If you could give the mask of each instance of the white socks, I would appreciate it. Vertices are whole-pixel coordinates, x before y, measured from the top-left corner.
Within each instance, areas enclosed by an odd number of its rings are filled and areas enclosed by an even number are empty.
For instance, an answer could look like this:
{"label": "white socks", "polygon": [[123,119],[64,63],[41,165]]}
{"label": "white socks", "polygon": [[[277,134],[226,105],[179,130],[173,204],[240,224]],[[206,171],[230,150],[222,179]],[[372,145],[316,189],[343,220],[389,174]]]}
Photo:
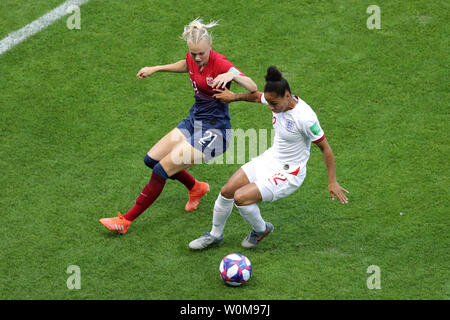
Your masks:
{"label": "white socks", "polygon": [[220,193],[215,203],[213,211],[213,224],[210,234],[217,238],[218,238],[222,235],[226,222],[232,211],[234,203],[234,199],[230,199],[224,198]]}
{"label": "white socks", "polygon": [[266,229],[266,224],[262,217],[261,216],[259,208],[257,204],[255,204],[257,203],[245,206],[236,206],[238,209],[241,215],[253,228],[256,232],[264,232]]}
{"label": "white socks", "polygon": [[[217,238],[221,237],[223,233],[225,226],[226,222],[232,211],[234,203],[234,199],[230,199],[224,198],[219,192],[219,196],[215,202],[213,213],[213,225],[210,234]],[[257,203],[245,206],[238,206],[236,205],[241,215],[252,227],[256,232],[264,232],[266,229],[266,224],[261,216],[259,208]]]}

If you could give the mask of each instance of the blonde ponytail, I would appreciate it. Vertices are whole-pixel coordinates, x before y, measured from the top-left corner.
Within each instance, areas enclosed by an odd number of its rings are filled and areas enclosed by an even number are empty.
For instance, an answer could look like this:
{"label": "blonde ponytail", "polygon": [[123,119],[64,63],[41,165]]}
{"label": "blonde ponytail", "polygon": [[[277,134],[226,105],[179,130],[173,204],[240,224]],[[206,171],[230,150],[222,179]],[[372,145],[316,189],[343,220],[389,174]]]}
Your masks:
{"label": "blonde ponytail", "polygon": [[206,40],[210,43],[212,43],[212,37],[208,30],[208,29],[218,25],[218,21],[213,21],[207,24],[202,24],[203,18],[197,18],[191,22],[186,26],[184,27],[184,31],[181,38],[187,41],[197,44],[202,40]]}

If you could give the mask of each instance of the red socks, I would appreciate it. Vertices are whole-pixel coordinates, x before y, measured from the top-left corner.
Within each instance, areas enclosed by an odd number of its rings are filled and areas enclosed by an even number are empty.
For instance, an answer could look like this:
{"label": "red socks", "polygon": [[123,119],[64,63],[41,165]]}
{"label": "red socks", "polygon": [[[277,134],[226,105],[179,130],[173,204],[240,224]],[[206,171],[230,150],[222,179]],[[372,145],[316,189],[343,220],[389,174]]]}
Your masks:
{"label": "red socks", "polygon": [[[195,179],[185,170],[182,170],[182,171],[170,177],[170,179],[179,181],[182,183],[190,190],[192,189],[195,183]],[[144,161],[147,166],[153,170],[159,170],[157,169],[156,169],[159,163],[159,161],[152,158],[147,154],[146,155]]]}
{"label": "red socks", "polygon": [[133,208],[124,215],[124,218],[130,221],[132,221],[138,217],[142,213],[156,200],[162,191],[165,185],[165,180],[161,176],[154,172],[153,172],[150,180],[148,184],[144,188],[138,198]]}
{"label": "red socks", "polygon": [[[137,199],[135,204],[132,209],[127,212],[124,216],[124,218],[130,221],[134,220],[148,208],[159,196],[165,186],[165,182],[168,176],[163,167],[158,163],[153,166],[153,170],[151,178],[148,184],[146,185]],[[170,177],[171,179],[180,181],[182,183],[190,190],[195,186],[196,180],[185,170],[184,170]]]}
{"label": "red socks", "polygon": [[195,184],[196,181],[194,177],[191,175],[185,170],[184,170],[177,173],[170,177],[170,179],[178,180],[179,181],[185,185],[188,189],[189,190],[191,190]]}

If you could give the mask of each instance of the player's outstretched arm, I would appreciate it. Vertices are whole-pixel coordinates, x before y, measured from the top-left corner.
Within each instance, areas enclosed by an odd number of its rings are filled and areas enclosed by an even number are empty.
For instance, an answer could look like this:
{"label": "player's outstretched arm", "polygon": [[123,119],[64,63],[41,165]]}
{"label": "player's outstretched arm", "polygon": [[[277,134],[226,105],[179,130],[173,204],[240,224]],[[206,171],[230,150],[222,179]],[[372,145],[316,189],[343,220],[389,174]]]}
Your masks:
{"label": "player's outstretched arm", "polygon": [[335,164],[334,155],[332,150],[328,143],[326,137],[322,141],[316,144],[322,152],[323,158],[327,168],[329,181],[328,188],[331,198],[334,201],[336,196],[340,202],[344,204],[344,203],[348,203],[348,197],[343,193],[350,193],[346,189],[342,188],[337,181],[336,176]]}
{"label": "player's outstretched arm", "polygon": [[156,72],[169,72],[180,73],[184,73],[188,72],[188,68],[186,60],[185,59],[179,61],[172,64],[162,65],[150,67],[144,67],[137,72],[137,77],[141,79],[145,78],[151,75]]}
{"label": "player's outstretched arm", "polygon": [[220,100],[224,103],[229,103],[235,101],[242,101],[255,102],[260,102],[260,97],[261,93],[257,91],[240,93],[235,93],[226,88],[224,89],[215,89],[217,93],[214,96],[215,98]]}

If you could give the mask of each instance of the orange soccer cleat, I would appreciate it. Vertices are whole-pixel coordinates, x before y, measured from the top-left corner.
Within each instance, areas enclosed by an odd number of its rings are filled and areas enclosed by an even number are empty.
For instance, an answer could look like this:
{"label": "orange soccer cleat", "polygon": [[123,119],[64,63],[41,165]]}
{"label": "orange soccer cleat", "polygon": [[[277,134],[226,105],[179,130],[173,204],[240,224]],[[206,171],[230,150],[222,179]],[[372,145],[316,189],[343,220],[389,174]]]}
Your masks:
{"label": "orange soccer cleat", "polygon": [[118,233],[125,234],[132,222],[128,220],[123,217],[119,211],[118,216],[119,217],[107,218],[103,218],[98,221],[103,224],[109,231],[117,231]]}
{"label": "orange soccer cleat", "polygon": [[190,190],[188,191],[189,195],[189,199],[185,206],[185,210],[190,212],[196,209],[198,205],[200,200],[206,193],[210,191],[210,188],[208,183],[204,182],[196,181],[194,187]]}

